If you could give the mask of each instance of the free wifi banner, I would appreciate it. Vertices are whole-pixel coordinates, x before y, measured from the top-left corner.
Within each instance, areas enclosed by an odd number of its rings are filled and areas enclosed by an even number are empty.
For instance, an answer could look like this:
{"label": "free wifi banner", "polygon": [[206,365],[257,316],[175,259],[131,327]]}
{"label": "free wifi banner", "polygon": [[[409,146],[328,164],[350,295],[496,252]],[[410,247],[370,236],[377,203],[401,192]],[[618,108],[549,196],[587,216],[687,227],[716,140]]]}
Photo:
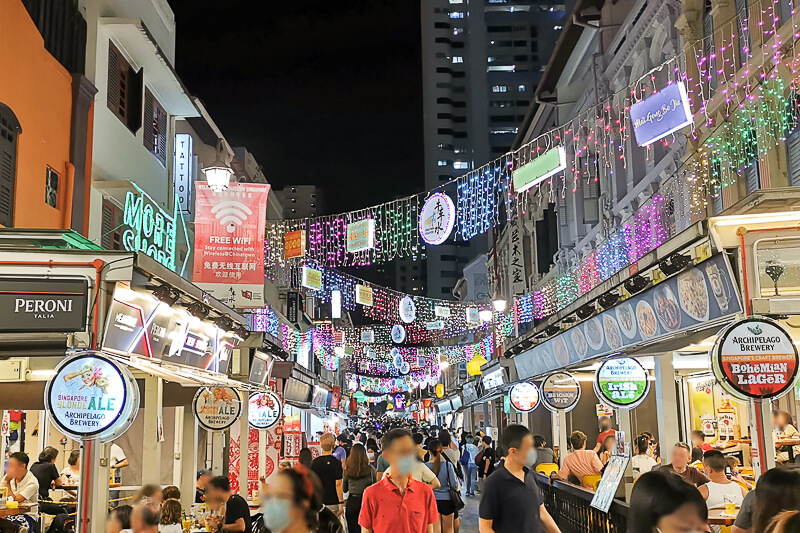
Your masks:
{"label": "free wifi banner", "polygon": [[241,308],[263,307],[264,303],[263,289],[264,283],[264,243],[267,203],[270,185],[242,183],[232,183],[226,191],[216,192],[211,190],[206,182],[196,182],[195,240],[193,282],[212,296],[232,307]]}

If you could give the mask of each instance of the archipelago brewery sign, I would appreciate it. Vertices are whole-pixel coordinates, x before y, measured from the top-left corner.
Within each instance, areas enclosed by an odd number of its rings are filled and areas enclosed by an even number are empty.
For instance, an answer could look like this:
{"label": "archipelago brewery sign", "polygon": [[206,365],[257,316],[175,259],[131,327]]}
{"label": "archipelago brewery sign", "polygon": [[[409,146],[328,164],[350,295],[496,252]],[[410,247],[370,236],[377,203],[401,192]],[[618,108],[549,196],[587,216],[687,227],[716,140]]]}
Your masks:
{"label": "archipelago brewery sign", "polygon": [[47,383],[45,389],[45,404],[53,422],[63,433],[75,439],[88,438],[97,438],[102,441],[114,439],[128,429],[138,410],[138,388],[128,369],[97,352],[90,351],[65,359],[56,369],[56,374]]}
{"label": "archipelago brewery sign", "polygon": [[540,393],[539,389],[535,384],[528,382],[521,382],[514,385],[511,389],[509,395],[510,402],[518,412],[529,412],[534,410],[540,404]]}
{"label": "archipelago brewery sign", "polygon": [[648,372],[636,359],[624,357],[609,359],[603,362],[597,371],[594,382],[595,393],[600,400],[617,408],[626,409],[631,409],[639,405],[644,399],[649,391],[650,384]]}
{"label": "archipelago brewery sign", "polygon": [[713,371],[721,386],[729,393],[740,398],[769,399],[778,397],[789,391],[794,384],[798,369],[798,352],[791,336],[779,323],[769,319],[758,317],[754,317],[741,320],[725,328],[718,336],[711,353]]}
{"label": "archipelago brewery sign", "polygon": [[564,372],[557,372],[547,376],[542,383],[541,388],[543,402],[546,408],[551,411],[557,411],[559,410],[570,411],[575,408],[581,396],[581,389],[580,384],[571,374]]}
{"label": "archipelago brewery sign", "polygon": [[248,421],[251,427],[261,430],[270,429],[275,426],[281,421],[283,412],[282,400],[273,391],[252,393],[249,397],[248,404]]}
{"label": "archipelago brewery sign", "polygon": [[210,431],[222,431],[234,425],[241,415],[242,407],[238,392],[234,389],[229,387],[205,387],[198,390],[193,399],[193,410],[200,426]]}
{"label": "archipelago brewery sign", "polygon": [[0,322],[0,332],[14,333],[33,332],[77,332],[86,330],[87,315],[88,285],[85,279],[8,278],[1,278],[0,283],[0,310],[3,318]]}

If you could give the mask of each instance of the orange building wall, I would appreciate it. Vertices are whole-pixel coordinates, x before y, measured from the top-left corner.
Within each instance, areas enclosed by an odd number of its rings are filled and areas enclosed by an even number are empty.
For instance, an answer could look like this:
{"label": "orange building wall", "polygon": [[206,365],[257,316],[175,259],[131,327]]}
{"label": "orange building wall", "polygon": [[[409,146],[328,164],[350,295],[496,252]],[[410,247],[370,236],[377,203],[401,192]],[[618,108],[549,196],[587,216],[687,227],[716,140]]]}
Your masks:
{"label": "orange building wall", "polygon": [[[17,139],[16,181],[14,203],[14,226],[18,228],[68,228],[70,202],[66,193],[72,190],[72,184],[68,182],[67,164],[69,160],[70,128],[72,98],[71,75],[45,50],[42,38],[20,0],[0,0],[0,100],[12,110],[20,122],[22,133]],[[49,165],[59,174],[58,210],[45,202],[46,169]]]}

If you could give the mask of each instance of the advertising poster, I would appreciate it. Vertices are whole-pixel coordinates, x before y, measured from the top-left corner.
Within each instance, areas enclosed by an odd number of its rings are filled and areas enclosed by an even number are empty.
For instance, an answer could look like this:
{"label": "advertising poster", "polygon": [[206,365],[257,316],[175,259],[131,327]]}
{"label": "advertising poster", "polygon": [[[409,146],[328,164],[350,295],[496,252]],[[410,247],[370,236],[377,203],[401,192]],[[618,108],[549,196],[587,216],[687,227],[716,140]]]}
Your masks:
{"label": "advertising poster", "polygon": [[614,407],[626,409],[630,409],[638,405],[647,395],[650,385],[648,372],[636,359],[623,357],[605,360],[596,372],[594,386],[598,398]]}
{"label": "advertising poster", "polygon": [[288,259],[305,256],[306,240],[306,235],[305,230],[294,230],[296,231],[287,232],[284,237],[284,259]]}
{"label": "advertising poster", "polygon": [[251,427],[258,429],[270,429],[277,425],[281,420],[283,412],[283,404],[281,399],[272,391],[252,393],[249,397],[248,406],[248,421]]}
{"label": "advertising poster", "polygon": [[560,372],[549,375],[542,383],[541,390],[545,407],[552,411],[556,411],[560,410],[571,411],[577,404],[581,395],[581,390],[579,382],[571,374],[564,372]]}
{"label": "advertising poster", "polygon": [[427,244],[434,245],[439,245],[446,241],[453,229],[456,216],[454,204],[450,197],[443,193],[434,193],[425,200],[419,218],[418,225],[420,234],[422,238]]}
{"label": "advertising poster", "polygon": [[229,387],[205,387],[198,390],[193,401],[193,410],[200,426],[210,431],[222,431],[234,425],[239,418],[242,410],[240,398],[237,391]]}
{"label": "advertising poster", "polygon": [[195,239],[193,282],[214,297],[232,307],[241,308],[263,307],[264,303],[263,291],[264,279],[264,241],[267,203],[270,186],[263,184],[237,183],[220,192],[213,192],[205,182],[197,182],[195,186],[196,194]]}
{"label": "advertising poster", "polygon": [[692,115],[686,89],[682,82],[677,82],[666,86],[661,90],[632,105],[630,109],[630,117],[633,127],[636,140],[639,146],[646,146],[682,128],[692,124]]}
{"label": "advertising poster", "polygon": [[540,393],[538,388],[535,384],[527,382],[521,382],[512,387],[509,394],[509,400],[516,410],[522,412],[529,412],[534,410],[539,405],[540,399]]}

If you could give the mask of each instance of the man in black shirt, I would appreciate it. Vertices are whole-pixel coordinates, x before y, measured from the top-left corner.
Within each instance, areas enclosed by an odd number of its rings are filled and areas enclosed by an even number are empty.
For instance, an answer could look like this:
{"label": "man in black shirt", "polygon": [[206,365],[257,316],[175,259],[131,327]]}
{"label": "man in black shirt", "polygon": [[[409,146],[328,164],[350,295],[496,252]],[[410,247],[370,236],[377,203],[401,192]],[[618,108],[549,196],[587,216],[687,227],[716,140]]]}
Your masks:
{"label": "man in black shirt", "polygon": [[487,477],[494,471],[496,459],[496,455],[495,451],[492,447],[492,438],[487,435],[483,437],[482,441],[484,445],[484,450],[480,452],[481,458],[478,465],[478,479],[479,491],[483,492],[483,485]]}
{"label": "man in black shirt", "polygon": [[69,513],[64,506],[53,503],[49,493],[51,488],[59,488],[64,485],[63,481],[54,463],[59,453],[54,447],[48,446],[42,450],[38,457],[38,461],[31,465],[29,470],[37,479],[39,483],[39,509],[41,513],[52,515],[65,514]]}
{"label": "man in black shirt", "polygon": [[205,470],[200,470],[197,474],[196,490],[195,495],[195,503],[200,504],[206,502],[205,493],[208,484],[212,477],[211,471]]}
{"label": "man in black shirt", "polygon": [[245,499],[238,495],[232,493],[228,477],[218,476],[210,480],[206,489],[206,500],[213,510],[224,505],[224,518],[210,518],[212,530],[219,531],[223,533],[249,533],[252,527],[249,507]]}
{"label": "man in black shirt", "polygon": [[504,464],[498,467],[494,473],[486,479],[483,493],[479,508],[480,531],[498,533],[560,533],[560,530],[546,509],[530,468],[536,461],[537,453],[533,446],[533,438],[531,432],[523,426],[514,424],[505,429],[501,438],[503,449],[507,451]]}
{"label": "man in black shirt", "polygon": [[343,515],[343,510],[341,506],[343,502],[343,490],[342,485],[343,473],[342,462],[333,455],[333,451],[335,443],[335,439],[334,435],[330,433],[325,433],[320,440],[320,445],[322,449],[322,455],[314,460],[311,465],[311,470],[318,476],[321,481],[323,489],[323,504],[339,516]]}

